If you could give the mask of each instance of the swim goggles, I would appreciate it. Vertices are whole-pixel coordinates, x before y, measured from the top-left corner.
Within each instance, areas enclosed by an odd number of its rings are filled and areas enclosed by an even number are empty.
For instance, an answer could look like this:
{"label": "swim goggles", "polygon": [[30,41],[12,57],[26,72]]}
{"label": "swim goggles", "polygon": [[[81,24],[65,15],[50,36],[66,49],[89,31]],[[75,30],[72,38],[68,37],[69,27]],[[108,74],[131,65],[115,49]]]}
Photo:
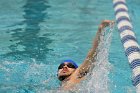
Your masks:
{"label": "swim goggles", "polygon": [[71,63],[66,63],[68,64],[63,63],[59,65],[58,69],[62,69],[66,64],[67,67],[76,69],[76,67]]}

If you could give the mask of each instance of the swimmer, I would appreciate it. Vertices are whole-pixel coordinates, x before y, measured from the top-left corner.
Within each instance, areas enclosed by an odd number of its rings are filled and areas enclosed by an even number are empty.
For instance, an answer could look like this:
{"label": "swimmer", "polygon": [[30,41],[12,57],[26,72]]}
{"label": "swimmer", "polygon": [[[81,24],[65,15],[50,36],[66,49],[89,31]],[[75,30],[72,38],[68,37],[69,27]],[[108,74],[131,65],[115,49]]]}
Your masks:
{"label": "swimmer", "polygon": [[114,21],[107,20],[103,20],[105,21],[102,21],[98,28],[98,30],[96,34],[95,38],[93,42],[93,46],[92,47],[88,53],[87,56],[83,62],[78,68],[78,65],[72,60],[65,60],[59,65],[57,75],[58,78],[61,82],[61,88],[65,90],[69,90],[75,86],[76,84],[80,83],[80,81],[84,80],[85,77],[90,70],[91,69],[93,69],[95,65],[96,62],[95,57],[97,54],[97,48],[99,44],[100,40],[100,35],[104,28],[110,25],[110,24],[114,24]]}

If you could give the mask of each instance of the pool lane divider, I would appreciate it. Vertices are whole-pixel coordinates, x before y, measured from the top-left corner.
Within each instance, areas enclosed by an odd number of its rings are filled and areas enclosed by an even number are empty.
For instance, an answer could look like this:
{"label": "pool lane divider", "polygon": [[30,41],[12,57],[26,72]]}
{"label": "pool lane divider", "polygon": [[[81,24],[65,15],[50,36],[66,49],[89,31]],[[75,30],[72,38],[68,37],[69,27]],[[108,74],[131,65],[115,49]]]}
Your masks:
{"label": "pool lane divider", "polygon": [[140,48],[138,42],[137,44],[137,40],[134,32],[133,31],[133,26],[132,26],[130,18],[128,13],[128,9],[126,3],[126,1],[124,0],[113,0],[113,5],[115,13],[117,26],[120,33],[120,35],[121,41],[124,47],[125,53],[128,59],[130,66],[131,70],[132,68],[132,74],[133,72],[132,77],[133,75],[132,82],[133,84],[136,88],[136,92],[139,93],[140,93]]}

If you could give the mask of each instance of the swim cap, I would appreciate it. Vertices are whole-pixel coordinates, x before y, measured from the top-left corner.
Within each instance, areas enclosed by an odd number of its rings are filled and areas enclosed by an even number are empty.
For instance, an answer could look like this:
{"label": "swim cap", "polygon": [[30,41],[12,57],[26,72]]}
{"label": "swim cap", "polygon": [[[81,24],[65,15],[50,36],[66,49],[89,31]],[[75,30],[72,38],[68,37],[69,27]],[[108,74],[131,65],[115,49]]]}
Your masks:
{"label": "swim cap", "polygon": [[76,67],[74,68],[78,68],[78,66],[74,61],[69,59],[70,60],[64,60],[61,64],[66,62],[71,63]]}

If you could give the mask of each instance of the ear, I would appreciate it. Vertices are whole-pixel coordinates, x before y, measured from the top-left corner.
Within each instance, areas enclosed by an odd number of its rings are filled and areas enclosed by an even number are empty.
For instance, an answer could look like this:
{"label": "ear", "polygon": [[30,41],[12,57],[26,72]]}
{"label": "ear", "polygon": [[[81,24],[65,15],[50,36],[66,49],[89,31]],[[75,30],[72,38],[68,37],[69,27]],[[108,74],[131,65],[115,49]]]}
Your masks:
{"label": "ear", "polygon": [[57,77],[58,75],[58,71],[60,70],[57,70]]}

